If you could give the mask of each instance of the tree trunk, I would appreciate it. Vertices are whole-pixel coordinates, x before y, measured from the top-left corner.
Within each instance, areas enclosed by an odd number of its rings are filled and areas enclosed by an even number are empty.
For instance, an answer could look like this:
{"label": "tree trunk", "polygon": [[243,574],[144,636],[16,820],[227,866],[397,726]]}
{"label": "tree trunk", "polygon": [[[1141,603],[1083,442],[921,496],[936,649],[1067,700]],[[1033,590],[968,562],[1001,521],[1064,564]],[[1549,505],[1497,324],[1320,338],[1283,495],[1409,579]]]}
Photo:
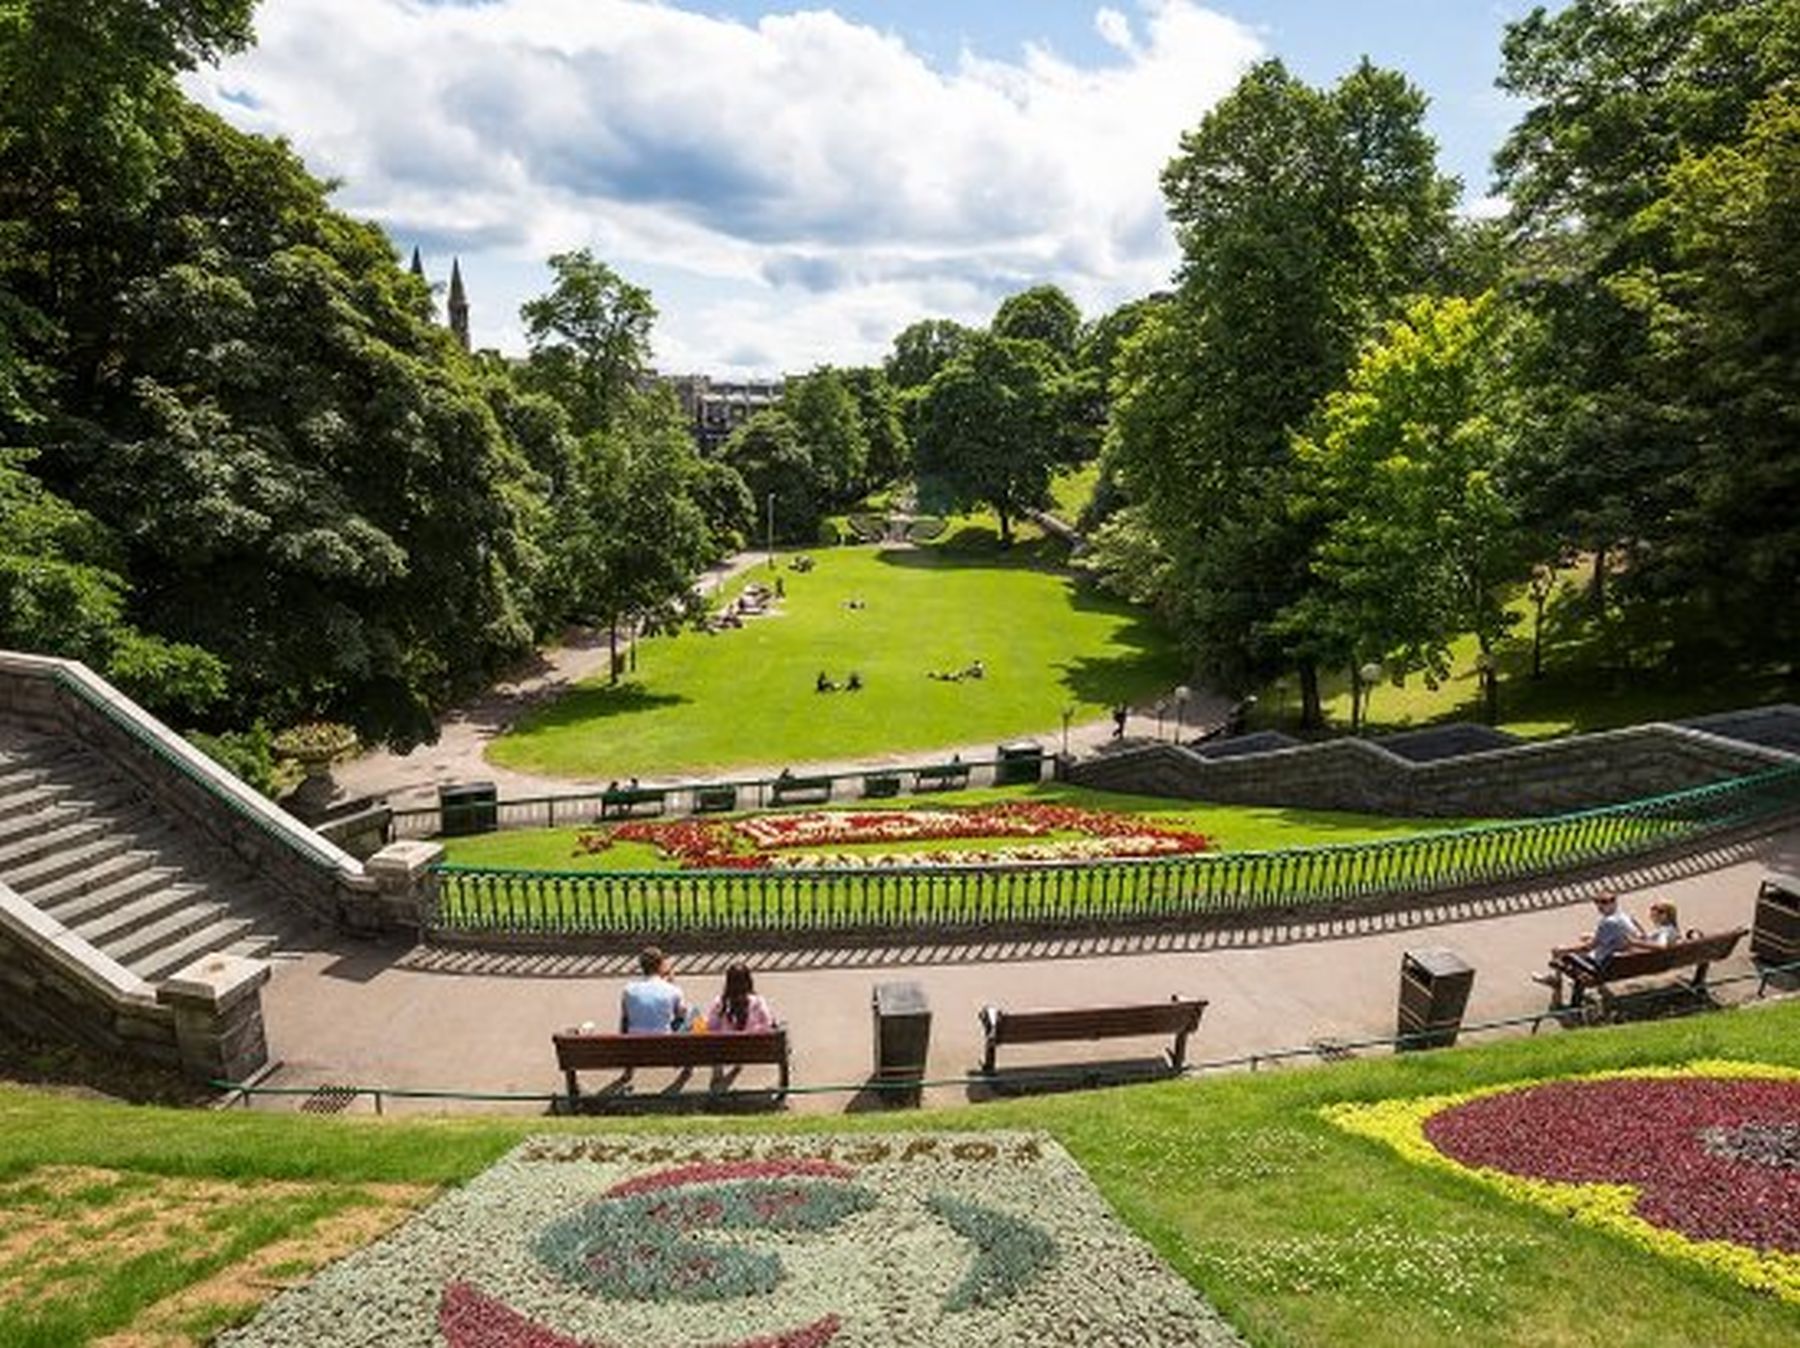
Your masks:
{"label": "tree trunk", "polygon": [[1606,597],[1606,548],[1602,546],[1596,550],[1592,573],[1589,598],[1592,613],[1598,619],[1603,619],[1605,615]]}
{"label": "tree trunk", "polygon": [[1298,667],[1301,689],[1301,728],[1306,729],[1316,729],[1323,725],[1322,703],[1320,694],[1318,670],[1316,664],[1310,661],[1304,661]]}
{"label": "tree trunk", "polygon": [[1000,529],[1000,541],[1003,549],[1009,549],[1012,545],[1012,533],[1011,518],[1009,512],[1003,508],[996,508]]}
{"label": "tree trunk", "polygon": [[1548,596],[1547,592],[1533,595],[1535,613],[1533,635],[1531,678],[1535,681],[1543,678],[1542,657],[1542,634],[1544,614]]}
{"label": "tree trunk", "polygon": [[618,620],[615,616],[609,624],[609,683],[616,685],[619,680],[621,671],[618,650],[619,624]]}

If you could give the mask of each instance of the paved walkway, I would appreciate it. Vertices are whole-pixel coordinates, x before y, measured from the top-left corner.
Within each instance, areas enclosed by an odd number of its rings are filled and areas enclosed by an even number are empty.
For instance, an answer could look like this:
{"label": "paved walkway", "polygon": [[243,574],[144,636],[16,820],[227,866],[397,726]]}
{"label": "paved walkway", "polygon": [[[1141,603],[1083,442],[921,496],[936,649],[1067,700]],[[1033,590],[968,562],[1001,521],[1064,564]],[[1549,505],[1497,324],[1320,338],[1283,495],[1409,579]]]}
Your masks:
{"label": "paved walkway", "polygon": [[[1400,960],[1406,949],[1448,945],[1478,970],[1467,1015],[1470,1023],[1530,1015],[1546,1006],[1547,994],[1528,980],[1550,945],[1572,939],[1592,924],[1591,883],[1471,900],[1425,913],[1394,913],[1314,924],[1009,945],[754,954],[759,986],[793,1030],[795,1084],[806,1087],[865,1082],[872,1065],[869,1002],[875,983],[903,978],[920,983],[934,1011],[928,1076],[953,1082],[927,1091],[927,1105],[961,1104],[986,1093],[964,1079],[981,1054],[976,1011],[984,1004],[1031,1008],[1161,999],[1175,992],[1212,1001],[1190,1054],[1196,1062],[1263,1054],[1324,1040],[1354,1041],[1393,1033]],[[272,1053],[284,1063],[271,1084],[297,1086],[337,1083],[500,1092],[552,1092],[561,1088],[548,1041],[553,1030],[589,1020],[604,1024],[613,1018],[629,956],[511,955],[344,943],[279,963],[263,997]],[[1712,931],[1750,923],[1757,882],[1766,869],[1800,870],[1800,830],[1674,866],[1618,877],[1629,910],[1642,917],[1651,893],[1677,901],[1683,925]],[[1158,1051],[1150,1040],[1012,1050],[1000,1066],[1106,1059]],[[695,1000],[716,996],[730,951],[677,958],[677,978]],[[796,1112],[833,1112],[869,1107],[872,1097],[851,1090],[794,1096]],[[671,1081],[670,1073],[639,1072],[636,1094],[653,1095]],[[388,1109],[467,1110],[478,1105],[389,1101]],[[1746,952],[1715,968],[1715,978],[1749,971]],[[750,1068],[741,1084],[755,1087],[770,1069]],[[489,1106],[540,1112],[543,1103]]]}
{"label": "paved walkway", "polygon": [[[383,796],[399,806],[434,805],[439,784],[477,780],[494,781],[503,800],[572,792],[604,786],[606,778],[565,778],[516,771],[486,760],[486,746],[534,706],[606,671],[611,646],[604,632],[572,631],[562,645],[541,649],[519,672],[442,718],[438,742],[400,754],[381,749],[339,766],[333,772],[344,797]],[[993,740],[901,754],[811,763],[789,762],[733,767],[734,779],[771,778],[785,768],[799,775],[848,774],[870,767],[929,761],[957,753],[969,760],[985,760],[993,754]],[[1189,735],[1221,722],[1230,708],[1229,700],[1196,687],[1181,721]],[[766,552],[739,553],[704,573],[695,587],[705,594],[766,562]],[[1133,709],[1126,733],[1141,738],[1178,734],[1175,720],[1155,715],[1153,703]],[[1113,736],[1110,718],[1069,728],[1069,749],[1078,755],[1090,753]],[[1062,747],[1060,724],[1032,735],[1050,749]],[[655,785],[681,785],[701,778],[657,777]],[[628,650],[629,641],[621,638],[620,651]]]}

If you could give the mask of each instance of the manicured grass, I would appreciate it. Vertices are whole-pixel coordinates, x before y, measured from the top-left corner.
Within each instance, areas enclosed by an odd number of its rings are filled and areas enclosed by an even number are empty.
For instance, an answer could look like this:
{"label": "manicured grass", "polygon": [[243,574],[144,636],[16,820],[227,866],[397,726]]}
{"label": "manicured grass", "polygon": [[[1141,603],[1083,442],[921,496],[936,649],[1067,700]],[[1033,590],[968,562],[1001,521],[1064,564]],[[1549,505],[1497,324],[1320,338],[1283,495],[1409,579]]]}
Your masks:
{"label": "manicured grass", "polygon": [[[1078,718],[1096,717],[1116,701],[1138,699],[1179,682],[1183,666],[1170,640],[1145,613],[1096,594],[1058,570],[1032,565],[1030,548],[1013,558],[987,550],[963,551],[950,540],[942,547],[882,551],[863,547],[816,550],[813,572],[778,571],[787,595],[776,613],[716,635],[691,633],[648,640],[639,653],[636,673],[615,687],[591,681],[532,714],[488,749],[493,762],[520,770],[594,780],[712,773],[809,761],[857,760],[1056,731],[1068,706]],[[861,692],[816,693],[813,683],[821,670],[841,684],[855,670],[865,683]],[[987,676],[946,683],[926,677],[929,671],[960,671],[979,658]]]}
{"label": "manicured grass", "polygon": [[[869,808],[928,808],[1016,800],[1119,812],[1142,817],[1147,823],[1205,834],[1216,850],[1247,851],[1392,838],[1456,827],[1479,821],[1385,816],[1284,808],[1170,802],[1169,798],[1105,792],[1048,782],[1034,787],[990,788],[869,803]],[[447,860],[455,864],[543,869],[660,870],[678,868],[646,843],[620,843],[599,854],[580,852],[575,842],[595,827],[581,828],[532,829],[444,839]],[[946,855],[1004,845],[1005,840],[959,839],[878,848],[885,851],[916,850],[940,851]]]}
{"label": "manicured grass", "polygon": [[[299,1179],[331,1184],[456,1182],[474,1175],[526,1134],[567,1131],[820,1133],[871,1130],[1030,1128],[1047,1130],[1072,1151],[1123,1218],[1223,1310],[1253,1344],[1305,1347],[1366,1341],[1557,1345],[1605,1343],[1751,1348],[1800,1338],[1800,1310],[1699,1268],[1507,1198],[1457,1176],[1409,1164],[1383,1145],[1332,1128],[1319,1114],[1330,1103],[1465,1091],[1484,1084],[1717,1057],[1800,1066],[1800,1003],[1786,1003],[1646,1025],[1575,1032],[1428,1054],[1007,1102],[943,1111],[778,1120],[586,1120],[478,1117],[425,1121],[184,1112],[106,1104],[0,1086],[0,1176],[23,1176],[39,1165],[98,1165],[150,1175]],[[47,1345],[78,1344],[86,1331],[56,1299],[6,1309],[0,1342]],[[95,1297],[125,1318],[149,1293],[105,1274]]]}

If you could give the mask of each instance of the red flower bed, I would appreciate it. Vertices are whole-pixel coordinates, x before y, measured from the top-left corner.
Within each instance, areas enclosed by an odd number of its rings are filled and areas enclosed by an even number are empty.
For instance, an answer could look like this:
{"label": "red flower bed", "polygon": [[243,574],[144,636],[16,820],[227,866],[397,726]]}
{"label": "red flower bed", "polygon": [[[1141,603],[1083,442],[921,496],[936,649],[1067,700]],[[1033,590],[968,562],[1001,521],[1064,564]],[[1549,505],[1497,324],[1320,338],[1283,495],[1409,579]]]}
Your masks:
{"label": "red flower bed", "polygon": [[688,868],[725,869],[763,869],[775,864],[773,854],[784,850],[860,844],[1000,838],[1044,838],[1059,833],[1075,833],[1085,838],[1117,840],[1108,855],[1130,857],[1205,851],[1209,841],[1201,834],[1157,826],[1126,815],[1071,806],[1012,802],[972,807],[869,811],[815,811],[732,820],[627,821],[607,831],[580,835],[577,846],[586,853],[601,853],[617,841],[647,842]]}
{"label": "red flower bed", "polygon": [[[461,1281],[447,1286],[439,1304],[439,1327],[449,1348],[611,1348],[605,1341],[578,1339],[557,1332],[526,1317]],[[810,1324],[778,1334],[741,1341],[727,1348],[821,1348],[835,1338],[842,1324],[838,1316],[830,1315]]]}
{"label": "red flower bed", "polygon": [[1800,1159],[1793,1141],[1800,1115],[1800,1081],[1685,1077],[1553,1082],[1527,1089],[1484,1097],[1442,1111],[1425,1121],[1425,1136],[1442,1152],[1467,1166],[1494,1169],[1522,1177],[1572,1183],[1618,1183],[1639,1187],[1638,1217],[1696,1240],[1725,1240],[1764,1250],[1800,1253]]}

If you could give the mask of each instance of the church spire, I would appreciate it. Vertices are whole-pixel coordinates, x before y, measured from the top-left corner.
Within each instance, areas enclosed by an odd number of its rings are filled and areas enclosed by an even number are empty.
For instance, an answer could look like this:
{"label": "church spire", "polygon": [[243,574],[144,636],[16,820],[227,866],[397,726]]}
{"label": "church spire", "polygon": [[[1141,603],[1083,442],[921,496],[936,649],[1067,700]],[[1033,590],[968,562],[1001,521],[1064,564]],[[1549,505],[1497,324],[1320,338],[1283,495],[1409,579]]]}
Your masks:
{"label": "church spire", "polygon": [[411,274],[421,279],[425,279],[425,272],[420,249],[416,244],[412,254],[410,268]]}
{"label": "church spire", "polygon": [[449,327],[465,351],[470,350],[469,308],[460,271],[459,259],[454,259],[448,292],[447,313]]}

